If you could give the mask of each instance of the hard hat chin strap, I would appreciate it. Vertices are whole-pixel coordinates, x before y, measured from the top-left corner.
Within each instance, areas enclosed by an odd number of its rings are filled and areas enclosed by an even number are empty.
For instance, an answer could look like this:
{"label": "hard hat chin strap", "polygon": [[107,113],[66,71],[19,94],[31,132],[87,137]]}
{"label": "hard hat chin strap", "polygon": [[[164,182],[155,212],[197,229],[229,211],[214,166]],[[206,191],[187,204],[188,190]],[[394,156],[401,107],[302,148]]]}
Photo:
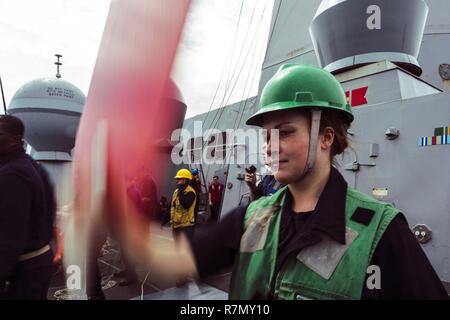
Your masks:
{"label": "hard hat chin strap", "polygon": [[319,135],[320,126],[321,118],[321,110],[317,109],[311,109],[311,123],[310,140],[307,161],[304,170],[300,179],[299,180],[303,179],[313,168],[315,164],[317,151],[317,147]]}

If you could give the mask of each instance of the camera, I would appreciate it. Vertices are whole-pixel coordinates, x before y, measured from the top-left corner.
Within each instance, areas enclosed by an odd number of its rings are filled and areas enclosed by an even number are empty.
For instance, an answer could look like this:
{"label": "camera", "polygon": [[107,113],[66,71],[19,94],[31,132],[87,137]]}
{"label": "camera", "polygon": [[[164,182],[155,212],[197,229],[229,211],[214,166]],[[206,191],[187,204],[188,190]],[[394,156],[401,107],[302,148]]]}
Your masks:
{"label": "camera", "polygon": [[253,166],[247,167],[249,168],[245,168],[245,170],[248,174],[252,174],[256,173],[256,169],[257,170],[255,166],[251,165]]}

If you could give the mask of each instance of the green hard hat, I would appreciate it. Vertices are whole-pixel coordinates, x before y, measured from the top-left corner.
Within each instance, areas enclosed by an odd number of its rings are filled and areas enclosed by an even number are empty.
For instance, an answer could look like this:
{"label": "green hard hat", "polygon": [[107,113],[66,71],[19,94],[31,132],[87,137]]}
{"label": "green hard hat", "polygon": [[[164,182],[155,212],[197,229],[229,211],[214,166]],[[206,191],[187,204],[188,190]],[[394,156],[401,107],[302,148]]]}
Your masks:
{"label": "green hard hat", "polygon": [[332,74],[320,68],[308,65],[292,64],[286,64],[281,66],[277,72],[269,81],[265,86],[261,94],[259,110],[246,121],[246,125],[252,125],[261,126],[263,115],[271,112],[295,108],[316,107],[320,109],[328,109],[341,111],[346,115],[349,122],[352,122],[354,118],[352,114],[351,108],[347,101],[343,88]]}

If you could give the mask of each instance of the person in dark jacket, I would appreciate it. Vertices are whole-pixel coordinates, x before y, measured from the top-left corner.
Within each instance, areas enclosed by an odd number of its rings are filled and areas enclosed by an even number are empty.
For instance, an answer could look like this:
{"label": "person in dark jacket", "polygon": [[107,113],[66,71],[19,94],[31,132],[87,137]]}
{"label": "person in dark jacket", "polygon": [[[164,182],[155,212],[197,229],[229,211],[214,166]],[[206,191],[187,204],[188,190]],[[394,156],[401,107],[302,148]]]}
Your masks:
{"label": "person in dark jacket", "polygon": [[[151,221],[156,218],[157,200],[157,191],[155,182],[150,175],[143,175],[132,180],[131,183],[127,189],[127,194],[133,203],[138,214],[140,223],[136,224],[137,230],[134,230],[141,234],[144,240],[148,237]],[[124,270],[115,273],[115,277],[122,277],[125,279],[118,284],[121,286],[127,286],[133,284],[138,280],[138,276],[136,270],[133,260],[125,245],[122,243],[121,253],[122,251],[122,259],[124,266]],[[122,242],[126,242],[124,239]]]}
{"label": "person in dark jacket", "polygon": [[254,201],[264,196],[269,196],[275,193],[281,188],[284,187],[284,184],[277,181],[272,174],[265,175],[257,185],[256,182],[256,169],[253,165],[249,168],[246,168],[245,180],[249,188],[250,194],[250,201]]}
{"label": "person in dark jacket", "polygon": [[286,185],[281,183],[275,179],[274,175],[270,168],[271,164],[271,159],[267,155],[267,144],[265,143],[262,148],[264,158],[265,166],[265,171],[269,173],[263,176],[258,184],[256,184],[256,167],[252,165],[248,168],[245,168],[245,181],[249,189],[250,201],[254,201],[264,196],[269,196],[276,193],[280,189]]}
{"label": "person in dark jacket", "polygon": [[190,186],[195,190],[196,196],[197,201],[196,202],[194,210],[194,216],[195,222],[197,225],[198,221],[198,214],[200,202],[201,188],[201,182],[199,178],[199,170],[197,169],[193,169],[191,170],[192,178],[189,183]]}
{"label": "person in dark jacket", "polygon": [[47,292],[53,271],[53,256],[50,244],[54,234],[54,222],[56,207],[52,188],[47,173],[39,164],[26,154],[23,148],[24,126],[20,119],[9,115],[0,115],[0,298],[7,299],[46,299]]}
{"label": "person in dark jacket", "polygon": [[160,218],[160,227],[162,230],[162,228],[170,223],[170,207],[166,197],[164,196],[162,196],[158,204],[157,211],[158,211],[158,215]]}
{"label": "person in dark jacket", "polygon": [[148,233],[150,222],[157,219],[156,213],[158,204],[157,191],[156,185],[150,174],[142,175],[142,178],[138,179],[138,187],[140,191],[141,195],[142,214],[148,224],[146,227]]}

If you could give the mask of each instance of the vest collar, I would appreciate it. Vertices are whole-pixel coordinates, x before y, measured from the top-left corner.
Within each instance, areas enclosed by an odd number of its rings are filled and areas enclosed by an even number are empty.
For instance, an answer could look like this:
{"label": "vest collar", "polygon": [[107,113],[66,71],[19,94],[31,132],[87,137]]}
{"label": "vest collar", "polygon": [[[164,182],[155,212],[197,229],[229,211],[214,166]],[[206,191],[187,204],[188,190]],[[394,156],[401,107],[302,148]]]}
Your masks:
{"label": "vest collar", "polygon": [[332,167],[329,179],[320,197],[316,207],[317,219],[317,223],[315,227],[317,229],[324,232],[335,240],[343,244],[346,244],[346,232],[345,213],[346,205],[347,183],[339,172],[333,167]]}
{"label": "vest collar", "polygon": [[[345,211],[346,203],[347,183],[339,172],[332,166],[328,181],[320,197],[316,207],[315,212],[311,218],[312,219],[311,228],[317,230],[326,234],[341,244],[346,244],[346,234]],[[293,214],[292,207],[292,196],[290,193],[288,188],[286,188],[285,207],[284,205],[285,210],[284,214]]]}

